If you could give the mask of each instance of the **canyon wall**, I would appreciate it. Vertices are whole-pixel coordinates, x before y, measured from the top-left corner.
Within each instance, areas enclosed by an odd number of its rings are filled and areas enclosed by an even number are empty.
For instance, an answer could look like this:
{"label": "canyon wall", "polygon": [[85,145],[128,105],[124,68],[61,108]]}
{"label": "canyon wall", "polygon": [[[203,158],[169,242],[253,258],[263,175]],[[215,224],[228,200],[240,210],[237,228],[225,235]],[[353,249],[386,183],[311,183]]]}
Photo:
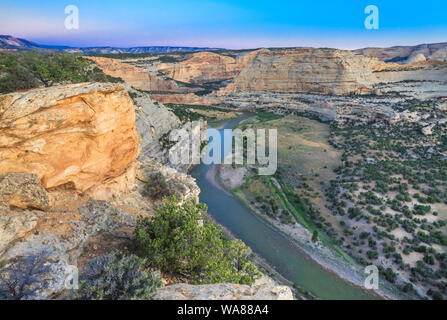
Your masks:
{"label": "canyon wall", "polygon": [[[434,46],[408,49],[399,49],[410,55],[406,64],[386,63],[377,58],[360,54],[375,53],[375,51],[352,51],[332,49],[298,48],[276,49],[262,49],[250,51],[204,52],[191,54],[176,62],[162,63],[158,60],[139,60],[137,65],[145,67],[139,69],[142,78],[146,77],[143,82],[164,92],[151,92],[151,98],[163,103],[210,105],[225,104],[227,95],[250,92],[293,93],[348,94],[365,94],[381,92],[374,89],[379,84],[390,84],[413,80],[443,82],[446,77],[446,63],[438,60],[426,60],[422,53],[411,55],[410,51],[414,53],[421,51],[425,53],[430,52],[432,57],[442,57],[445,47]],[[122,64],[136,63],[130,60],[125,63],[118,61],[108,60],[109,67],[105,68],[103,60],[96,60],[104,71],[111,75],[126,74],[126,68],[114,73],[113,69],[120,69]],[[175,80],[176,88],[164,88],[160,83]],[[436,91],[441,91],[445,88],[441,85]],[[136,83],[134,79],[129,79],[130,83]],[[376,57],[384,57],[376,52]]]}
{"label": "canyon wall", "polygon": [[343,94],[351,92],[360,92],[367,91],[371,85],[373,77],[372,70],[383,68],[382,63],[376,59],[357,55],[347,51],[329,49],[297,48],[295,49],[267,50],[258,55],[235,77],[233,82],[219,92],[220,96],[237,91],[301,92]]}
{"label": "canyon wall", "polygon": [[[24,299],[43,299],[54,298],[63,292],[66,279],[73,265],[80,268],[93,257],[132,244],[131,240],[138,216],[151,217],[158,200],[145,195],[147,185],[157,185],[161,178],[171,193],[182,199],[196,201],[200,191],[192,177],[157,162],[161,156],[154,151],[160,145],[158,137],[181,125],[176,117],[163,106],[153,102],[143,93],[137,98],[140,106],[135,106],[127,91],[135,92],[126,84],[83,83],[45,88],[0,95],[0,262],[2,279],[17,279],[24,284]],[[28,270],[32,270],[32,278],[28,278]],[[147,133],[140,139],[140,133]],[[140,151],[146,152],[142,158]]]}
{"label": "canyon wall", "polygon": [[239,73],[240,69],[239,65],[233,57],[218,54],[209,52],[194,53],[190,59],[176,63],[162,63],[157,66],[158,71],[170,78],[183,82],[190,83],[198,83],[215,82],[230,79]]}

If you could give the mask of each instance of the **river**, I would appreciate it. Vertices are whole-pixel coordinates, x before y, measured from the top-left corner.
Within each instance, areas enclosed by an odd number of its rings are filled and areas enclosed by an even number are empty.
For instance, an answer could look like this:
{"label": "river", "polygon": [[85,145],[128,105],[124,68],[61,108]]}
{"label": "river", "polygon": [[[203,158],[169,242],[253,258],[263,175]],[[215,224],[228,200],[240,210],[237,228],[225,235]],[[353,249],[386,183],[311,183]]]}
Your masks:
{"label": "river", "polygon": [[[194,168],[191,172],[201,190],[200,201],[208,206],[208,212],[216,221],[227,229],[236,237],[240,239],[261,257],[283,277],[288,280],[307,290],[319,298],[324,299],[336,300],[340,299],[348,300],[371,299],[375,298],[369,292],[342,279],[332,272],[325,269],[313,260],[292,241],[273,227],[269,225],[253,213],[237,199],[231,195],[223,191],[207,178],[207,173],[212,169],[213,165],[207,165],[202,163]],[[220,130],[234,128],[247,116],[227,121]]]}

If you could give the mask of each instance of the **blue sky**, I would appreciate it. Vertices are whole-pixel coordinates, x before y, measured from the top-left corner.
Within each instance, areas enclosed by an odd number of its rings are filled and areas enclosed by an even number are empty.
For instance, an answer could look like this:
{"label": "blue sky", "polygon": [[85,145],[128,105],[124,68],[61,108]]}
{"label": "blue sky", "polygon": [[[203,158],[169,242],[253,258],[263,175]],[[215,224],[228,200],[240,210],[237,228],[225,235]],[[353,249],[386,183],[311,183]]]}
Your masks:
{"label": "blue sky", "polygon": [[[246,0],[162,0],[158,1],[148,0],[105,1],[89,0],[22,0],[18,1],[0,0],[0,34],[8,34],[46,44],[60,44],[74,46],[141,46],[150,45],[201,46],[235,48],[244,48],[298,46],[331,47],[350,49],[369,46],[411,45],[423,43],[447,42],[447,1],[420,0],[416,1],[365,0],[329,1],[307,0],[303,1],[265,0],[250,1]],[[363,22],[367,16],[364,12],[366,5],[376,5],[379,9],[379,30],[366,30]],[[66,15],[64,10],[67,5],[76,5],[79,9],[79,30],[66,30],[64,26]]]}

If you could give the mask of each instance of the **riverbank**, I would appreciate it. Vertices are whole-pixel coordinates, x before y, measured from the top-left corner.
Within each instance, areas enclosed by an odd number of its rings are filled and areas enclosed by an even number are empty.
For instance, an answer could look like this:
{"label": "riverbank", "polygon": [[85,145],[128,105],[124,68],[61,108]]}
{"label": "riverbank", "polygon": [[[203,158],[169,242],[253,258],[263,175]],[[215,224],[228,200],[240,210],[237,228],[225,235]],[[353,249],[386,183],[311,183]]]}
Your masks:
{"label": "riverbank", "polygon": [[267,217],[259,212],[244,196],[242,192],[234,191],[220,179],[219,167],[215,166],[207,172],[207,178],[212,184],[216,186],[224,192],[231,194],[236,198],[251,211],[261,220],[269,226],[285,236],[295,246],[312,260],[337,277],[356,286],[360,289],[374,296],[379,299],[399,299],[392,294],[384,292],[380,290],[373,292],[364,288],[364,280],[367,275],[363,275],[360,269],[346,262],[343,257],[339,256],[330,249],[322,245],[321,242],[312,243],[312,233],[297,223],[295,228],[282,224],[275,220]]}

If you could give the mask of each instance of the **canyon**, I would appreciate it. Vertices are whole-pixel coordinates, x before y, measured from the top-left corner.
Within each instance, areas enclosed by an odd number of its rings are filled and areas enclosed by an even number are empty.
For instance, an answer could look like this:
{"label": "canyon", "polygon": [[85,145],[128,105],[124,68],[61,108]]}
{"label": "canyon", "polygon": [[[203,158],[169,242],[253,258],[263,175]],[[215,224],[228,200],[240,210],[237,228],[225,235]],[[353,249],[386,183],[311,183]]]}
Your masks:
{"label": "canyon", "polygon": [[[404,48],[377,49],[371,48],[354,51],[320,48],[294,48],[243,50],[218,50],[211,52],[178,52],[138,57],[86,57],[107,75],[124,79],[123,84],[95,83],[63,84],[0,95],[0,262],[21,261],[23,268],[29,267],[26,257],[41,256],[50,267],[42,271],[37,280],[30,284],[33,293],[26,298],[56,298],[64,291],[65,271],[70,265],[81,265],[93,257],[109,251],[118,246],[128,246],[138,216],[152,216],[158,203],[145,196],[146,185],[156,184],[160,174],[172,193],[183,199],[198,201],[200,189],[189,174],[190,166],[178,166],[169,162],[169,148],[162,143],[171,130],[180,129],[206,131],[206,123],[183,122],[165,104],[211,106],[241,111],[267,110],[280,114],[308,114],[335,123],[380,124],[418,123],[424,135],[429,136],[447,121],[442,118],[428,119],[423,113],[407,111],[416,100],[430,100],[438,110],[444,110],[447,102],[447,65],[444,44]],[[162,288],[161,297],[167,299],[241,298],[248,299],[293,299],[292,290],[269,280],[251,287],[231,284],[193,286],[180,283]],[[201,142],[206,142],[207,136],[203,133]]]}

